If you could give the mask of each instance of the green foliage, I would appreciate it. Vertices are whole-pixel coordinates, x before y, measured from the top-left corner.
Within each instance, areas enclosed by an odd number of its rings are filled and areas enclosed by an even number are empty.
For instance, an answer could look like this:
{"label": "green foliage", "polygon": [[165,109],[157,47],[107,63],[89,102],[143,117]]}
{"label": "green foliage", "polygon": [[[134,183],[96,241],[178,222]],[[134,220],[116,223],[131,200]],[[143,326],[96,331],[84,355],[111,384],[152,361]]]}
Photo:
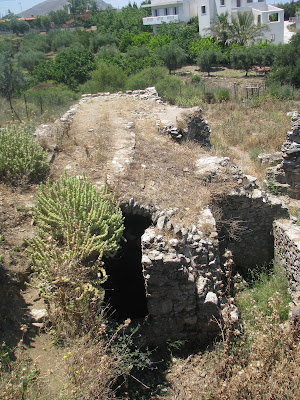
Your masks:
{"label": "green foliage", "polygon": [[25,93],[27,101],[36,105],[40,107],[41,101],[44,108],[50,110],[54,108],[63,106],[67,104],[71,105],[71,103],[79,99],[79,95],[75,93],[63,84],[58,85],[50,82],[46,83],[40,84],[29,89]]}
{"label": "green foliage", "polygon": [[172,72],[171,71],[176,69],[182,67],[186,60],[186,56],[184,52],[175,42],[172,42],[168,45],[164,46],[160,49],[157,52],[157,54],[158,58],[162,60],[169,71],[170,74]]}
{"label": "green foliage", "polygon": [[110,60],[119,55],[120,53],[120,52],[115,44],[111,45],[102,46],[98,52],[97,51],[96,57],[99,59],[106,60]]}
{"label": "green foliage", "polygon": [[256,52],[259,50],[252,48],[254,47],[250,47],[242,46],[244,47],[234,48],[231,52],[231,63],[232,67],[238,69],[242,69],[246,72],[246,76],[251,68],[255,65],[255,58]]}
{"label": "green foliage", "polygon": [[164,67],[157,66],[159,67],[152,67],[146,68],[139,72],[130,76],[127,80],[126,83],[126,88],[129,89],[145,89],[146,87],[155,86],[164,79],[166,78],[167,73],[167,69]]}
{"label": "green foliage", "polygon": [[284,45],[278,46],[273,66],[271,73],[268,78],[269,82],[276,82],[282,84],[286,84],[294,86],[297,88],[300,88],[300,32],[297,32],[291,39],[289,43]]}
{"label": "green foliage", "polygon": [[14,19],[11,19],[9,24],[10,30],[14,33],[18,35],[20,34],[24,34],[25,32],[29,31],[30,26],[29,25],[26,21],[22,20],[18,20],[17,18],[12,18]]}
{"label": "green foliage", "polygon": [[32,50],[25,50],[27,51],[19,52],[16,57],[18,66],[21,68],[27,69],[31,73],[37,65],[38,65],[41,60],[45,60],[46,58],[45,54],[43,52]]}
{"label": "green foliage", "polygon": [[263,149],[255,147],[256,148],[252,148],[250,152],[250,157],[253,161],[257,161],[257,159],[260,153],[261,154],[263,151]]}
{"label": "green foliage", "polygon": [[5,38],[5,39],[0,41],[0,54],[2,53],[6,53],[10,56],[12,56],[15,52],[15,51],[12,40],[9,40]]}
{"label": "green foliage", "polygon": [[76,45],[74,44],[80,45],[80,42],[79,37],[72,32],[70,31],[51,31],[48,36],[51,43],[51,50],[56,52],[60,49],[70,47]]}
{"label": "green foliage", "polygon": [[2,53],[0,56],[0,94],[5,97],[10,102],[13,94],[19,91],[25,87],[27,83],[26,78],[22,72],[18,68],[14,67],[12,59],[8,53]]}
{"label": "green foliage", "polygon": [[73,49],[67,49],[62,51],[56,56],[55,60],[48,60],[44,62],[40,62],[38,66],[34,69],[33,73],[36,83],[51,80],[53,80],[59,83],[65,83],[70,89],[76,90],[79,84],[83,83],[90,78],[91,71],[96,67],[93,53],[88,50],[78,48]]}
{"label": "green foliage", "polygon": [[45,185],[41,185],[38,192],[35,216],[38,229],[37,237],[33,239],[30,250],[34,267],[39,273],[40,287],[44,297],[48,304],[48,311],[53,322],[64,332],[68,331],[69,336],[92,330],[95,326],[95,319],[104,297],[104,291],[101,285],[107,279],[103,264],[102,258],[113,257],[117,252],[124,228],[122,213],[114,198],[108,191],[106,186],[100,194],[85,177],[81,179],[65,175],[52,184],[49,179]]}
{"label": "green foliage", "polygon": [[[265,316],[270,316],[272,312],[272,308],[270,308],[269,299],[275,295],[275,293],[279,293],[283,303],[280,306],[280,315],[283,321],[288,318],[288,306],[290,301],[290,297],[288,289],[288,284],[287,279],[283,271],[279,265],[274,264],[274,267],[270,270],[266,268],[262,269],[261,267],[251,271],[250,288],[243,291],[237,296],[237,304],[241,312],[244,319],[248,319],[249,315],[249,306],[252,302],[254,300],[259,311],[263,312]],[[255,320],[250,322],[255,323]]]}
{"label": "green foliage", "polygon": [[282,85],[275,83],[273,83],[267,86],[267,93],[268,93],[273,97],[283,100],[291,100],[293,99],[298,100],[300,97],[300,91],[289,85]]}
{"label": "green foliage", "polygon": [[212,37],[216,39],[220,45],[224,48],[229,43],[230,31],[229,15],[227,10],[225,13],[218,14],[212,22],[212,26],[208,30]]}
{"label": "green foliage", "polygon": [[94,35],[90,38],[90,46],[93,52],[96,53],[101,47],[110,45],[111,46],[113,45],[118,46],[119,42],[118,38],[112,34],[110,33],[106,33],[102,34],[98,34]]}
{"label": "green foliage", "polygon": [[171,76],[168,76],[167,78],[157,83],[157,84],[156,88],[159,96],[163,98],[163,100],[171,104],[175,104],[178,97],[180,93],[182,86],[181,80],[179,78]]}
{"label": "green foliage", "polygon": [[25,126],[12,126],[1,129],[0,134],[0,179],[13,185],[26,184],[33,182],[38,182],[44,178],[48,171],[48,166],[46,162],[47,152],[45,152],[39,144],[34,140],[29,128]]}
{"label": "green foliage", "polygon": [[68,13],[65,9],[59,9],[61,10],[54,11],[50,11],[48,15],[51,21],[54,22],[55,26],[58,27],[59,27],[65,23],[70,17]]}
{"label": "green foliage", "polygon": [[227,88],[222,87],[218,87],[213,91],[214,101],[218,103],[219,103],[223,102],[228,101],[231,99],[230,90]]}
{"label": "green foliage", "polygon": [[228,41],[230,44],[234,43],[238,44],[242,46],[252,44],[259,38],[263,36],[263,32],[268,29],[266,25],[256,25],[254,22],[254,14],[251,12],[237,12],[236,17],[233,17],[229,28],[229,37]]}
{"label": "green foliage", "polygon": [[72,49],[68,50],[65,50],[61,52],[56,56],[55,61],[55,79],[59,82],[64,83],[72,89],[74,89],[80,84],[85,82],[90,76],[91,71],[96,67],[93,54],[89,50],[81,49]]}
{"label": "green foliage", "polygon": [[32,400],[40,398],[41,392],[41,388],[39,382],[39,371],[36,366],[29,357],[27,357],[21,351],[17,358],[14,357],[13,350],[7,347],[3,341],[0,351],[0,391],[1,397],[10,400],[17,400],[32,399]]}
{"label": "green foliage", "polygon": [[200,75],[192,75],[191,78],[191,83],[196,84],[201,84],[203,81]]}
{"label": "green foliage", "polygon": [[144,68],[158,66],[156,65],[161,65],[162,62],[154,55],[152,54],[148,56],[137,58],[133,55],[120,53],[113,57],[109,57],[102,59],[106,62],[110,64],[114,64],[122,68],[125,73],[129,75],[135,73],[144,69]]}
{"label": "green foliage", "polygon": [[295,15],[296,10],[299,10],[300,8],[300,2],[299,0],[297,1],[282,3],[278,3],[276,6],[280,8],[284,9],[284,16],[285,20],[289,20],[290,17],[294,17]]}
{"label": "green foliage", "polygon": [[209,38],[204,38],[198,41],[190,43],[188,49],[189,58],[194,62],[196,62],[198,56],[204,51],[208,51],[212,49],[216,50],[214,51],[218,51],[221,49],[219,45],[212,39],[208,37]]}
{"label": "green foliage", "polygon": [[22,51],[29,51],[29,50],[41,52],[46,53],[50,51],[50,41],[49,36],[42,35],[37,33],[31,33],[24,36],[20,49]]}
{"label": "green foliage", "polygon": [[104,62],[100,62],[97,67],[97,69],[92,72],[91,80],[80,86],[80,91],[84,93],[94,93],[108,91],[113,92],[124,89],[126,75],[121,68],[115,65],[109,65]]}
{"label": "green foliage", "polygon": [[146,31],[151,32],[152,28],[149,26],[144,26],[142,19],[150,14],[150,9],[139,8],[135,5],[131,6],[130,3],[128,6],[124,7],[118,12],[108,8],[101,12],[97,16],[97,31],[101,33],[108,33],[106,32],[114,33],[120,39],[125,32],[129,33],[138,34]]}
{"label": "green foliage", "polygon": [[201,52],[197,59],[197,64],[203,72],[207,72],[209,77],[209,75],[213,66],[219,64],[222,58],[222,56],[221,52],[217,51],[213,48],[210,49],[201,51]]}

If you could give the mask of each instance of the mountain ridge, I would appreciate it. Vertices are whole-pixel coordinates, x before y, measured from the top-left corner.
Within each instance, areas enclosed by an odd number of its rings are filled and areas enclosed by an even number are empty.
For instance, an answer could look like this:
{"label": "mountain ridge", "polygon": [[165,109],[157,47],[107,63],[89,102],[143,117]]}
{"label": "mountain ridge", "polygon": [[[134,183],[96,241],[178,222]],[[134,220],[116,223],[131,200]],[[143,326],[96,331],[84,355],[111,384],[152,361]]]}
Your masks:
{"label": "mountain ridge", "polygon": [[[69,1],[67,0],[46,0],[20,13],[18,13],[18,16],[23,17],[29,17],[44,16],[48,14],[48,13],[52,11],[56,11],[63,8]],[[111,5],[106,3],[102,0],[95,0],[98,6],[99,10],[103,10],[109,7],[111,7]]]}

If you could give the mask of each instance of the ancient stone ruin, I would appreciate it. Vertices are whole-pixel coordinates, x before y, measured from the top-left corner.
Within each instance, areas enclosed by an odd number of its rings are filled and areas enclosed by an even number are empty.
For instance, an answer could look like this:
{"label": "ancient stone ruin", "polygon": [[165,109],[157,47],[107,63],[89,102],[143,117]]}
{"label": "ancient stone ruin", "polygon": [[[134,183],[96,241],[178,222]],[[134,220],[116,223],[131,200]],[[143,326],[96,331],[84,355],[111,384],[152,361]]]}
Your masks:
{"label": "ancient stone ruin", "polygon": [[[142,321],[141,331],[147,342],[159,343],[168,339],[195,339],[203,341],[214,337],[219,330],[218,321],[222,321],[222,312],[227,305],[221,287],[222,255],[226,247],[232,250],[237,268],[243,271],[261,264],[270,262],[274,256],[273,222],[281,218],[289,218],[288,211],[276,197],[267,195],[257,186],[255,178],[245,175],[227,157],[217,157],[200,148],[186,156],[187,149],[159,133],[168,133],[179,142],[192,138],[208,148],[210,131],[200,111],[191,110],[187,117],[187,111],[165,105],[152,87],[148,90],[114,94],[85,95],[79,104],[66,113],[56,125],[52,137],[46,128],[46,136],[51,142],[58,133],[64,132],[62,142],[73,143],[73,149],[55,153],[52,174],[70,173],[80,175],[83,171],[97,187],[101,188],[105,182],[110,184],[120,202],[125,219],[125,241],[114,260],[106,263],[109,279],[106,285],[106,299],[111,308],[112,315],[121,320],[128,317]],[[114,112],[114,121],[118,119],[119,125],[115,138],[112,129],[102,129],[103,122],[98,115],[106,112],[106,120],[110,119],[110,112]],[[105,165],[94,150],[100,137],[103,147],[108,140]],[[84,134],[77,135],[82,124],[80,118],[88,112],[94,116],[84,127]],[[210,195],[200,208],[198,199],[206,190]],[[162,119],[168,116],[169,111],[173,116],[172,123],[164,123]],[[87,151],[80,148],[80,139],[85,145],[90,144]],[[115,111],[116,103],[119,108],[126,107],[125,113]],[[150,109],[152,114],[148,121],[146,110]],[[130,120],[123,119],[125,114],[130,116]],[[195,215],[191,223],[189,215]],[[190,201],[184,203],[189,195]],[[295,127],[293,139],[297,133]]]}
{"label": "ancient stone ruin", "polygon": [[266,173],[267,185],[271,186],[280,193],[287,193],[291,198],[300,199],[300,115],[296,112],[292,112],[292,130],[287,133],[287,138],[282,147],[282,162],[276,166],[267,169]]}

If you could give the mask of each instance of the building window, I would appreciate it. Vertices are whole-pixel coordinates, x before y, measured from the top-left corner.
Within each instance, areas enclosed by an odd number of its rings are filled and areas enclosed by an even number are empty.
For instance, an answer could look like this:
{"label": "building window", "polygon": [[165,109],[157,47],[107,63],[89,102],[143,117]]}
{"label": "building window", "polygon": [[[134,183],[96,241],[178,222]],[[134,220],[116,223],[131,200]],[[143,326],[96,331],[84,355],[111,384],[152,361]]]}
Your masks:
{"label": "building window", "polygon": [[165,11],[165,15],[168,15],[168,9],[166,7]]}
{"label": "building window", "polygon": [[154,11],[154,16],[158,16],[158,10],[156,8]]}
{"label": "building window", "polygon": [[272,42],[275,41],[275,34],[271,34],[271,40]]}
{"label": "building window", "polygon": [[247,3],[253,3],[253,0],[247,0]]}
{"label": "building window", "polygon": [[220,6],[225,6],[225,0],[220,0]]}
{"label": "building window", "polygon": [[206,14],[206,6],[201,6],[201,12],[202,16],[204,14]]}
{"label": "building window", "polygon": [[174,7],[174,15],[177,15],[178,14],[178,10],[177,7]]}
{"label": "building window", "polygon": [[239,0],[237,0],[237,7],[241,7],[241,1]]}
{"label": "building window", "polygon": [[279,14],[277,13],[272,13],[274,14],[270,14],[268,20],[269,18],[269,22],[278,22],[279,20]]}
{"label": "building window", "polygon": [[257,18],[257,25],[260,26],[261,26],[261,15],[258,15]]}

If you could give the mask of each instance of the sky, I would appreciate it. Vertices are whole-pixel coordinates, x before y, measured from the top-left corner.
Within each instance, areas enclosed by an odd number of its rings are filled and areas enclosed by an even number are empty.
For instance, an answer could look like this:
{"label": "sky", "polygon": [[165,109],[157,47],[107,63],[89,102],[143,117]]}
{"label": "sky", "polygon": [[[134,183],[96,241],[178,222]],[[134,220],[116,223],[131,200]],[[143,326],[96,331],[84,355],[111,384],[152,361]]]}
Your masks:
{"label": "sky", "polygon": [[[44,0],[0,0],[0,16],[7,14],[8,9],[12,12],[16,14],[26,10],[43,1]],[[128,4],[130,0],[103,0],[107,3],[112,5],[113,7],[120,8]],[[272,3],[274,4],[280,2],[289,2],[290,0],[284,1],[286,0],[267,0],[267,3]],[[142,0],[134,0],[130,3],[136,2],[139,6],[142,1]]]}
{"label": "sky", "polygon": [[[40,3],[45,0],[0,0],[0,15],[1,17],[6,14],[7,14],[8,9],[12,12],[16,14],[26,10]],[[107,4],[111,4],[113,7],[120,8],[126,5],[131,1],[128,0],[104,0]],[[133,1],[132,0],[131,3],[136,2],[139,6],[142,1],[143,0],[137,0]]]}

